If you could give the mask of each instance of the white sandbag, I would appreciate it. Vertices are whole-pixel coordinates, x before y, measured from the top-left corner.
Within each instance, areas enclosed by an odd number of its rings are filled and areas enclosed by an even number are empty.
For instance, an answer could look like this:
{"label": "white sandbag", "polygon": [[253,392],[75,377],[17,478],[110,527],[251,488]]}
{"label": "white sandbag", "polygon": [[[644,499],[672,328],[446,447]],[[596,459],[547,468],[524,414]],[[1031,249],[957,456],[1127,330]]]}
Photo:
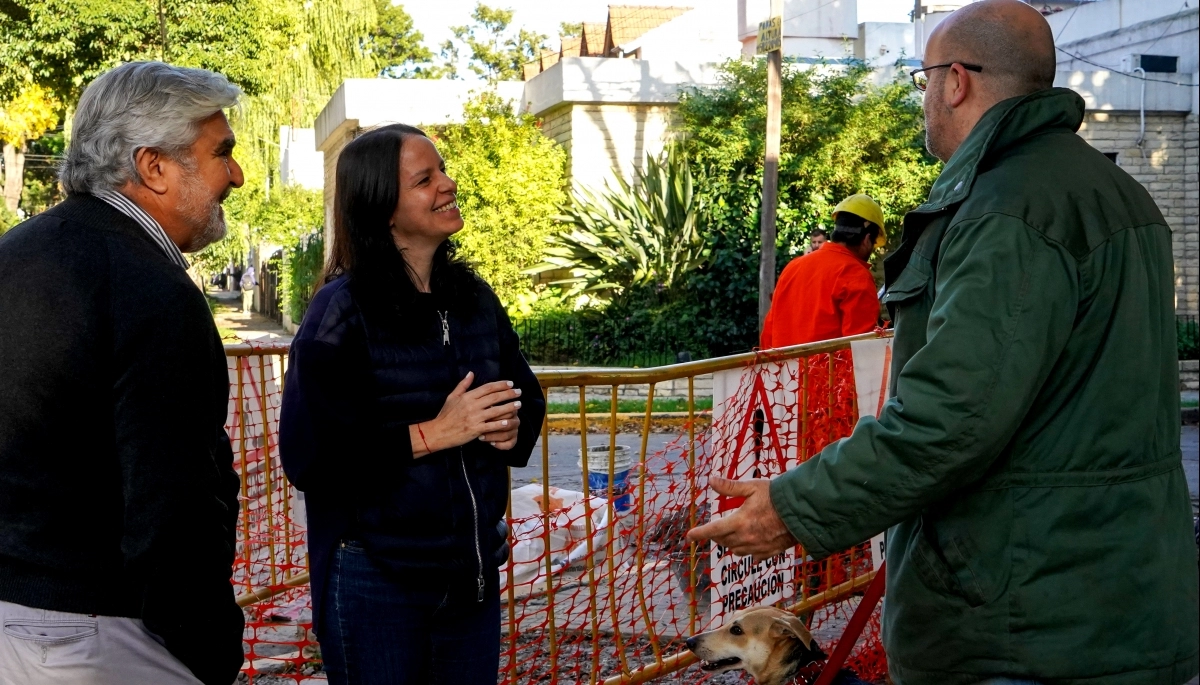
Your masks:
{"label": "white sandbag", "polygon": [[500,568],[500,588],[506,589],[508,581],[508,567],[512,565],[514,586],[531,584],[534,591],[544,588],[546,579],[546,521],[548,513],[551,574],[556,575],[566,568],[586,558],[588,548],[586,519],[588,505],[591,509],[592,547],[596,555],[593,560],[598,564],[603,557],[603,549],[608,539],[607,501],[597,497],[585,498],[583,493],[553,487],[549,488],[549,505],[544,512],[542,503],[545,492],[542,484],[531,484],[512,490],[512,545],[509,562]]}

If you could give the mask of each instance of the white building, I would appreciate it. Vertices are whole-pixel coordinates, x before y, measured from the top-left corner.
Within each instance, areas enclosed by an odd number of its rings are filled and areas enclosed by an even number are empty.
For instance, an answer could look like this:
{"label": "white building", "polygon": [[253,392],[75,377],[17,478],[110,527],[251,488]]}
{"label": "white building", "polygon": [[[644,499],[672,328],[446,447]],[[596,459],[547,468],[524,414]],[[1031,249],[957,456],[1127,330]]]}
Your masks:
{"label": "white building", "polygon": [[631,177],[634,167],[643,163],[646,156],[658,154],[672,135],[672,118],[681,87],[715,84],[718,64],[739,55],[741,48],[734,30],[736,15],[732,0],[694,0],[693,7],[675,7],[610,5],[606,25],[585,24],[582,37],[563,40],[560,51],[548,51],[525,68],[524,110],[544,119],[543,132],[564,147],[568,154],[568,173],[574,184],[598,189],[616,176]]}
{"label": "white building", "polygon": [[279,131],[280,165],[279,171],[280,183],[287,185],[297,185],[307,189],[320,190],[323,186],[323,159],[324,153],[317,149],[315,141],[315,131],[311,128],[296,128],[289,126],[281,126]]}
{"label": "white building", "polygon": [[1173,229],[1177,315],[1200,315],[1200,235],[1198,223],[1198,123],[1200,83],[1200,11],[1195,0],[1181,4],[1178,0],[1097,0],[1047,16],[1056,38],[1058,54],[1057,85],[1074,89],[1084,97],[1089,111],[1079,134],[1123,167],[1149,190]]}
{"label": "white building", "polygon": [[[862,60],[880,69],[879,81],[892,78],[893,67],[898,60],[912,61],[915,54],[915,26],[911,23],[857,21],[857,1],[848,0],[784,0],[782,29],[784,57],[793,61],[803,63],[822,61],[834,63],[849,59]],[[770,0],[738,0],[738,36],[742,46],[742,54],[748,57],[756,54],[758,24],[769,17]]]}

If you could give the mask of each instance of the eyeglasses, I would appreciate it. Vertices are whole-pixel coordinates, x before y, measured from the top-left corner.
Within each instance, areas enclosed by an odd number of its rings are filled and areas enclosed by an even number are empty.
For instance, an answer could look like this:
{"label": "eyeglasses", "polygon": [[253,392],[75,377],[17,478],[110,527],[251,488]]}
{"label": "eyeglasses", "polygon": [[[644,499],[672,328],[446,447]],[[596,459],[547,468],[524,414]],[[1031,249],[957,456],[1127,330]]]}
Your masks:
{"label": "eyeglasses", "polygon": [[955,64],[959,64],[964,68],[971,72],[983,72],[983,67],[976,65],[957,62],[950,63],[932,66],[914,70],[910,72],[914,85],[919,91],[924,92],[928,84],[928,76],[926,72],[936,69],[952,67]]}

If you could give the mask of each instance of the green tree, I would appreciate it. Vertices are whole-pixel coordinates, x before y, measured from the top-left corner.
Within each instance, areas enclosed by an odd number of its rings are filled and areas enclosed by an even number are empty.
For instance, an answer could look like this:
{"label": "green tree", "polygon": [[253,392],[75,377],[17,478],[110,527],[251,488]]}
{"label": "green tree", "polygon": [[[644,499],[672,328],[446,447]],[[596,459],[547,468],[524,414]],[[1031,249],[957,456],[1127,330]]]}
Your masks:
{"label": "green tree", "polygon": [[369,34],[380,25],[374,0],[162,0],[156,3],[139,0],[0,0],[0,107],[34,86],[45,90],[48,101],[59,103],[58,114],[67,118],[84,87],[99,74],[121,62],[142,59],[157,59],[185,66],[205,68],[221,72],[245,91],[248,99],[232,118],[249,182],[264,183],[278,153],[273,146],[279,124],[309,123],[343,78],[376,74],[376,63],[366,51]]}
{"label": "green tree", "polygon": [[[270,33],[279,43],[262,65],[270,77],[264,89],[249,93],[244,103],[230,119],[239,143],[235,154],[245,173],[245,187],[233,193],[227,203],[228,237],[193,258],[202,270],[218,270],[231,261],[241,263],[251,246],[267,241],[287,247],[291,244],[279,241],[264,206],[288,215],[291,211],[275,200],[296,200],[281,187],[277,173],[279,156],[278,139],[280,125],[304,126],[313,121],[344,78],[370,77],[377,73],[377,63],[368,50],[370,33],[380,25],[374,0],[252,0],[266,4],[277,3],[280,14],[288,19],[283,31]],[[297,240],[303,233],[292,233],[290,239]]]}
{"label": "green tree", "polygon": [[459,60],[461,46],[465,46],[470,52],[469,67],[474,73],[492,83],[505,80],[520,80],[522,76],[521,65],[534,59],[545,46],[546,36],[520,27],[514,32],[509,29],[513,18],[513,10],[493,8],[478,2],[472,13],[472,25],[450,27],[455,38],[442,43],[442,57],[451,66]]}
{"label": "green tree", "polygon": [[458,202],[466,227],[457,236],[460,253],[473,264],[506,305],[513,305],[519,296],[529,290],[530,277],[522,272],[538,263],[547,236],[558,229],[552,218],[565,199],[565,151],[541,133],[538,122],[530,115],[514,115],[512,104],[491,93],[483,93],[466,104],[464,123],[443,126],[430,130],[446,163],[448,172],[458,183]]}
{"label": "green tree", "polygon": [[573,37],[578,37],[582,35],[583,24],[579,22],[560,22],[559,33],[560,37],[564,38]]}
{"label": "green tree", "polygon": [[[869,84],[871,69],[861,63],[841,69],[804,69],[792,64],[784,69],[782,84],[782,126],[779,186],[777,261],[780,269],[802,252],[813,228],[832,228],[831,210],[842,198],[857,192],[867,193],[881,203],[889,229],[888,251],[897,244],[902,216],[923,201],[941,165],[924,151],[924,121],[920,103],[910,85],[901,77],[878,89]],[[757,277],[766,84],[765,61],[729,61],[717,86],[690,90],[681,97],[679,116],[687,145],[696,166],[698,191],[706,209],[703,221],[714,255],[662,309],[692,321],[693,351],[706,342],[711,353],[724,353],[749,349],[757,342]]]}
{"label": "green tree", "polygon": [[407,13],[402,5],[393,5],[390,0],[376,0],[376,9],[378,24],[368,35],[366,50],[373,58],[380,76],[391,78],[441,78],[445,70],[433,64],[433,52],[423,45],[424,35],[415,29],[412,17]]}

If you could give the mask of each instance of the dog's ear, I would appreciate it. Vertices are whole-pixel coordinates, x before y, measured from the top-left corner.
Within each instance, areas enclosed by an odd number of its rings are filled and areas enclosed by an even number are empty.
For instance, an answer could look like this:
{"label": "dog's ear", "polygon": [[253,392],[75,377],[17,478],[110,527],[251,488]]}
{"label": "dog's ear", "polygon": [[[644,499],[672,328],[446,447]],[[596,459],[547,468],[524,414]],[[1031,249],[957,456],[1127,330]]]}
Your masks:
{"label": "dog's ear", "polygon": [[771,635],[776,636],[789,635],[799,640],[807,649],[812,650],[815,648],[815,643],[809,631],[802,621],[796,616],[790,614],[786,616],[779,616],[774,618],[770,630]]}

